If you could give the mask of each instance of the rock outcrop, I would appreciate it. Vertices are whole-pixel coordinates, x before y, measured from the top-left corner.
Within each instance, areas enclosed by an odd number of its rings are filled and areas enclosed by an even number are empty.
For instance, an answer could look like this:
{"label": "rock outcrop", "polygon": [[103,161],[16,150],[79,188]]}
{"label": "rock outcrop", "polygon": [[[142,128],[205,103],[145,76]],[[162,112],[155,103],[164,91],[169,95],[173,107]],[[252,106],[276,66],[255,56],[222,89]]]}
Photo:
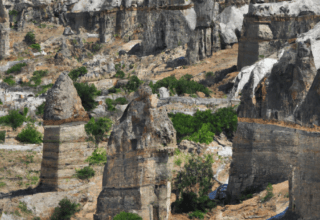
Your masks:
{"label": "rock outcrop", "polygon": [[239,43],[238,69],[241,70],[243,67],[251,65],[261,59],[269,56],[277,51],[287,43],[293,43],[299,34],[307,32],[314,27],[316,23],[320,21],[320,2],[311,0],[297,0],[292,2],[285,2],[261,4],[253,4],[249,6],[249,12],[245,16],[241,36]]}
{"label": "rock outcrop", "polygon": [[103,189],[98,198],[97,211],[94,219],[99,220],[111,218],[122,211],[133,212],[139,214],[144,220],[163,219],[167,219],[170,211],[170,205],[171,185],[169,180],[171,163],[169,161],[168,154],[174,150],[176,146],[176,133],[172,123],[168,117],[165,111],[156,109],[158,98],[153,94],[150,87],[142,85],[136,93],[135,99],[131,101],[120,120],[120,124],[114,127],[109,140],[107,153],[108,157],[107,163],[105,167],[103,179]]}
{"label": "rock outcrop", "polygon": [[239,123],[233,146],[233,161],[231,166],[228,192],[233,200],[237,199],[243,191],[250,189],[261,190],[269,183],[277,183],[286,180],[290,177],[290,204],[287,219],[319,219],[317,196],[316,191],[319,186],[317,177],[319,172],[317,159],[318,151],[318,145],[320,134],[318,114],[319,108],[315,100],[319,100],[319,80],[320,72],[315,65],[314,58],[318,56],[318,50],[314,47],[319,41],[318,35],[320,31],[320,24],[317,24],[314,29],[303,35],[292,45],[287,47],[279,61],[273,67],[271,72],[267,74],[256,84],[252,74],[242,91],[241,103],[238,109]]}
{"label": "rock outcrop", "polygon": [[4,5],[2,0],[0,2],[0,58],[2,59],[8,56],[9,54],[9,34],[10,30],[9,25],[9,16],[7,11]]}
{"label": "rock outcrop", "polygon": [[56,81],[56,83],[48,93],[45,108],[44,120],[43,157],[41,167],[40,186],[47,189],[64,190],[68,190],[74,187],[84,185],[74,176],[76,170],[89,165],[85,160],[92,152],[94,148],[90,148],[86,140],[86,133],[84,127],[85,124],[88,119],[88,116],[82,105],[81,100],[77,93],[72,81],[67,74],[62,73]]}

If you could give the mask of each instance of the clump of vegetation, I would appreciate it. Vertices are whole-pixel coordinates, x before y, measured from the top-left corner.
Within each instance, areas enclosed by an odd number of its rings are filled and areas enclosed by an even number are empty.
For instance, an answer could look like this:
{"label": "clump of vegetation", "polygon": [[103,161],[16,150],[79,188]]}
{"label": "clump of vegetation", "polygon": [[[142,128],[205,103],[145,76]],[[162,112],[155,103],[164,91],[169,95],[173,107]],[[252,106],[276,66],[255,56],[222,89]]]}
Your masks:
{"label": "clump of vegetation", "polygon": [[27,66],[27,64],[25,63],[20,63],[16,64],[10,68],[6,71],[6,74],[14,73],[18,73],[21,72],[22,67]]}
{"label": "clump of vegetation", "polygon": [[2,188],[6,186],[7,185],[3,182],[0,182],[0,188]]}
{"label": "clump of vegetation", "polygon": [[197,210],[193,212],[188,215],[189,218],[192,219],[194,218],[199,219],[204,219],[204,214],[205,216],[206,212],[202,212],[198,210]]}
{"label": "clump of vegetation", "polygon": [[30,44],[35,44],[36,42],[35,38],[35,34],[31,31],[29,32],[25,35],[25,40],[27,44],[32,45]]}
{"label": "clump of vegetation", "polygon": [[36,115],[43,115],[44,114],[45,102],[43,103],[37,107],[36,111]]}
{"label": "clump of vegetation", "polygon": [[207,72],[206,74],[206,78],[214,76],[214,73],[212,72]]}
{"label": "clump of vegetation", "polygon": [[134,75],[130,77],[128,82],[126,86],[126,89],[129,93],[132,92],[136,91],[143,82],[142,80],[138,80],[140,79],[136,76]]}
{"label": "clump of vegetation", "polygon": [[88,136],[90,141],[94,141],[97,145],[99,142],[99,141],[106,137],[106,133],[111,129],[112,125],[112,121],[108,118],[100,118],[97,120],[96,120],[92,117],[89,122],[85,125],[85,130]]}
{"label": "clump of vegetation", "polygon": [[4,104],[3,103],[0,98],[0,105]]}
{"label": "clump of vegetation", "polygon": [[119,70],[118,70],[114,76],[114,77],[119,78],[124,78],[125,77],[125,73],[123,71]]}
{"label": "clump of vegetation", "polygon": [[198,156],[192,155],[188,160],[182,170],[179,172],[174,180],[174,185],[178,192],[178,196],[177,201],[173,203],[174,211],[177,213],[182,213],[193,212],[197,211],[204,212],[215,207],[216,203],[210,200],[208,196],[213,184],[213,176],[212,165],[214,161],[212,155],[208,155],[204,158]]}
{"label": "clump of vegetation", "polygon": [[83,107],[84,107],[86,111],[89,111],[95,108],[98,104],[94,99],[97,95],[101,94],[101,91],[98,91],[94,84],[88,85],[90,84],[84,83],[74,83],[74,85],[81,99]]}
{"label": "clump of vegetation", "polygon": [[74,216],[74,214],[80,211],[80,204],[71,202],[69,199],[65,198],[59,202],[59,206],[55,208],[54,212],[51,217],[50,219],[53,220],[67,220],[71,219],[72,216]]}
{"label": "clump of vegetation", "polygon": [[13,81],[14,77],[13,76],[9,76],[7,77],[2,81],[8,84],[10,86],[16,85],[15,84],[16,82],[15,81],[14,79]]}
{"label": "clump of vegetation", "polygon": [[6,131],[0,131],[0,144],[1,142],[4,143],[5,141],[5,139]]}
{"label": "clump of vegetation", "polygon": [[103,148],[99,148],[95,149],[91,156],[90,156],[84,161],[89,162],[89,165],[102,165],[106,164],[107,160],[107,154],[105,149]]}
{"label": "clump of vegetation", "polygon": [[92,47],[92,51],[94,52],[98,52],[102,47],[102,45],[98,43],[95,43]]}
{"label": "clump of vegetation", "polygon": [[[25,86],[36,87],[40,85],[42,81],[42,77],[46,76],[48,74],[48,70],[41,70],[37,71],[34,71],[33,76],[31,77],[30,81],[26,83],[22,83],[21,86]],[[33,81],[33,85],[32,83]]]}
{"label": "clump of vegetation", "polygon": [[10,10],[9,13],[9,15],[16,16],[18,15],[18,11],[14,10]]}
{"label": "clump of vegetation", "polygon": [[194,116],[186,115],[181,113],[173,114],[169,114],[169,118],[170,117],[177,132],[177,138],[179,142],[184,139],[188,139],[195,142],[204,143],[208,144],[213,141],[214,134],[219,134],[224,131],[228,136],[232,136],[233,132],[236,131],[237,125],[237,116],[236,111],[231,107],[218,109],[213,115],[210,110],[202,111],[197,111]]}
{"label": "clump of vegetation", "polygon": [[182,95],[186,93],[187,94],[194,94],[197,92],[202,92],[207,96],[211,95],[210,94],[210,90],[203,85],[191,80],[192,76],[188,74],[183,77],[181,77],[178,81],[175,76],[170,76],[156,82],[157,83],[153,84],[152,80],[149,85],[152,89],[153,93],[157,93],[158,89],[162,87],[166,87],[170,92],[171,94],[175,94]]}
{"label": "clump of vegetation", "polygon": [[107,110],[108,109],[110,111],[114,111],[116,110],[115,105],[119,104],[122,105],[126,104],[129,102],[125,99],[127,98],[121,97],[118,98],[114,100],[113,100],[109,98],[106,99],[106,103],[108,106]]}
{"label": "clump of vegetation", "polygon": [[26,121],[26,116],[28,112],[28,110],[26,107],[23,114],[20,114],[18,110],[13,110],[9,111],[9,114],[5,116],[0,117],[0,124],[1,124],[12,127],[13,130],[17,130],[15,129],[19,127]]}
{"label": "clump of vegetation", "polygon": [[113,220],[142,220],[142,218],[138,215],[134,213],[130,213],[126,212],[122,211],[124,212],[121,212],[114,217]]}
{"label": "clump of vegetation", "polygon": [[121,88],[117,88],[113,87],[109,89],[108,92],[111,93],[120,93],[121,92]]}
{"label": "clump of vegetation", "polygon": [[42,28],[46,28],[46,24],[39,24],[39,26],[37,27]]}
{"label": "clump of vegetation", "polygon": [[266,202],[268,201],[274,196],[273,191],[273,187],[271,183],[268,183],[266,190],[267,192],[266,196],[261,199],[261,202]]}
{"label": "clump of vegetation", "polygon": [[80,179],[88,179],[94,176],[95,175],[95,171],[90,166],[86,166],[88,167],[85,167],[82,169],[77,170],[76,168],[76,176]]}
{"label": "clump of vegetation", "polygon": [[28,209],[26,204],[23,202],[19,202],[19,206],[18,207],[23,213],[30,214],[32,213],[32,211]]}
{"label": "clump of vegetation", "polygon": [[40,52],[41,52],[41,46],[38,44],[34,44],[30,45],[31,48],[36,50]]}
{"label": "clump of vegetation", "polygon": [[47,92],[47,90],[51,88],[53,85],[54,84],[49,84],[47,85],[41,86],[42,88],[42,90],[37,93],[37,96]]}
{"label": "clump of vegetation", "polygon": [[36,144],[42,143],[42,136],[41,132],[37,131],[36,127],[32,124],[29,123],[26,128],[25,128],[19,133],[17,137],[20,142]]}
{"label": "clump of vegetation", "polygon": [[80,67],[78,68],[73,70],[68,74],[70,78],[74,81],[78,79],[79,77],[83,76],[88,72],[86,68],[87,67]]}

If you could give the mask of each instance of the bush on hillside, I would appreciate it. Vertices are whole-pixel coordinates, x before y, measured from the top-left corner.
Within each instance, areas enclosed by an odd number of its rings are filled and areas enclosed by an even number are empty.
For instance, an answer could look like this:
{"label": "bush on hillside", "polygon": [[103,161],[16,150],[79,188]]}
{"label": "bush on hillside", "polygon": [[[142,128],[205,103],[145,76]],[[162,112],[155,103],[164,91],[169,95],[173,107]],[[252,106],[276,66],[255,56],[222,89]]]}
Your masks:
{"label": "bush on hillside", "polygon": [[38,144],[42,143],[42,133],[38,131],[34,125],[29,123],[26,128],[25,128],[18,134],[17,139],[21,142],[25,143]]}
{"label": "bush on hillside", "polygon": [[19,127],[26,121],[26,118],[27,110],[24,111],[24,114],[20,114],[18,110],[11,110],[8,115],[0,117],[0,124],[1,124],[12,127],[13,130],[17,130],[15,129]]}
{"label": "bush on hillside", "polygon": [[268,183],[266,190],[267,192],[266,196],[261,199],[261,202],[266,202],[268,201],[274,196],[273,191],[273,187],[271,183]]}
{"label": "bush on hillside", "polygon": [[41,52],[41,46],[38,44],[34,44],[30,45],[31,48],[37,50],[39,52]]}
{"label": "bush on hillside", "polygon": [[157,83],[153,84],[152,80],[149,85],[152,89],[153,93],[157,93],[158,89],[162,87],[165,87],[173,94],[183,95],[185,93],[190,94],[194,94],[199,91],[200,92],[202,92],[207,96],[211,95],[209,89],[195,81],[191,80],[192,76],[188,74],[183,77],[181,77],[178,81],[175,76],[170,76],[156,82]]}
{"label": "bush on hillside", "polygon": [[129,102],[125,99],[127,98],[121,97],[118,98],[114,100],[113,100],[109,98],[106,99],[106,103],[108,107],[107,109],[110,111],[114,111],[116,110],[115,105],[119,104],[122,105],[126,104]]}
{"label": "bush on hillside", "polygon": [[70,78],[74,81],[75,81],[80,77],[85,75],[85,73],[86,75],[88,71],[87,71],[86,67],[80,67],[76,69],[73,69],[73,70],[68,73],[70,74],[68,74]]}
{"label": "bush on hillside", "polygon": [[202,212],[198,210],[197,210],[193,212],[188,215],[190,219],[196,218],[197,219],[204,219],[204,217],[206,213],[207,212]]}
{"label": "bush on hillside", "polygon": [[116,215],[113,219],[114,220],[142,220],[142,218],[138,215],[134,213],[122,212],[120,212],[120,213]]}
{"label": "bush on hillside", "polygon": [[94,141],[96,144],[105,137],[107,132],[111,129],[112,125],[112,121],[108,118],[100,118],[97,120],[96,120],[92,117],[89,122],[85,125],[85,130],[88,136],[90,141]]}
{"label": "bush on hillside", "polygon": [[126,86],[126,87],[127,92],[131,93],[130,92],[138,91],[136,90],[140,87],[139,86],[144,82],[138,78],[138,77],[134,75],[130,77],[128,82]]}
{"label": "bush on hillside", "polygon": [[74,83],[74,85],[81,99],[83,107],[84,107],[86,111],[89,111],[95,108],[98,104],[94,99],[99,93],[99,92],[93,83],[90,85],[86,83]]}
{"label": "bush on hillside", "polygon": [[213,159],[212,155],[208,155],[204,158],[198,156],[192,155],[188,160],[182,170],[179,172],[174,180],[174,185],[178,192],[178,196],[177,201],[173,203],[173,208],[176,213],[182,213],[193,212],[198,210],[202,212],[206,212],[206,210],[214,208],[216,204],[208,198],[208,194],[212,188],[213,182],[213,173],[212,169]]}
{"label": "bush on hillside", "polygon": [[114,76],[116,78],[124,78],[125,77],[125,73],[123,71],[119,70],[118,70]]}
{"label": "bush on hillside", "polygon": [[7,77],[2,81],[8,84],[10,86],[16,85],[15,84],[15,80],[12,80],[15,78],[13,76],[9,76]]}
{"label": "bush on hillside", "polygon": [[88,167],[85,167],[82,169],[77,170],[76,168],[76,176],[80,179],[88,179],[94,176],[95,175],[95,171],[90,166],[86,166]]}
{"label": "bush on hillside", "polygon": [[3,142],[5,142],[5,139],[6,131],[0,131],[0,143]]}
{"label": "bush on hillside", "polygon": [[89,162],[89,165],[105,165],[107,161],[107,154],[105,149],[103,148],[99,148],[95,149],[91,156],[90,156],[84,161]]}
{"label": "bush on hillside", "polygon": [[169,114],[169,118],[170,117],[177,132],[177,138],[179,142],[183,139],[188,139],[196,142],[205,143],[209,143],[213,140],[213,136],[222,132],[225,132],[230,138],[235,130],[236,132],[237,124],[237,116],[236,111],[231,107],[218,109],[213,115],[210,110],[202,111],[197,111],[194,116],[186,115],[181,113],[173,114]]}
{"label": "bush on hillside", "polygon": [[59,206],[55,208],[54,212],[52,215],[50,219],[53,220],[70,220],[73,215],[74,217],[74,214],[80,211],[80,204],[71,202],[69,199],[65,198],[59,202]]}
{"label": "bush on hillside", "polygon": [[48,74],[48,70],[38,70],[40,71],[35,71],[34,70],[33,75],[30,80],[31,81],[24,83],[26,82],[22,83],[21,82],[21,86],[25,86],[36,87],[40,85],[42,81],[42,78]]}
{"label": "bush on hillside", "polygon": [[6,71],[6,74],[15,73],[21,72],[22,67],[27,66],[27,64],[25,63],[19,63],[14,65]]}
{"label": "bush on hillside", "polygon": [[43,115],[44,113],[45,106],[45,102],[43,103],[36,108],[36,115]]}
{"label": "bush on hillside", "polygon": [[25,42],[30,45],[33,44],[37,43],[36,42],[35,38],[35,34],[31,31],[29,32],[25,35]]}

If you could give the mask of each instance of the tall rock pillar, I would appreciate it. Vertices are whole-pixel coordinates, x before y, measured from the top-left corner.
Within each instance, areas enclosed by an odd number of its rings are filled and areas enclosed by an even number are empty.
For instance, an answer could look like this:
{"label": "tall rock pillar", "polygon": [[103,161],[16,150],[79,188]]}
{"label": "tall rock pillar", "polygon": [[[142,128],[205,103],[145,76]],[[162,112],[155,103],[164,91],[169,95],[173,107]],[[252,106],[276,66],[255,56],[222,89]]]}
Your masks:
{"label": "tall rock pillar", "polygon": [[4,5],[2,0],[0,0],[0,59],[2,59],[8,56],[9,54],[9,34],[10,30],[9,23],[9,16],[7,11]]}
{"label": "tall rock pillar", "polygon": [[88,145],[86,141],[86,135],[84,127],[85,123],[89,120],[88,114],[84,109],[82,105],[81,100],[77,93],[72,81],[67,74],[62,73],[57,80],[55,84],[48,93],[45,107],[44,118],[44,137],[43,158],[41,166],[40,186],[48,189],[63,190],[71,189],[82,184],[74,176],[76,167],[78,169],[89,165],[84,161],[93,151]]}
{"label": "tall rock pillar", "polygon": [[158,100],[156,96],[152,94],[151,88],[147,86],[141,86],[136,93],[136,97],[128,106],[120,120],[120,124],[114,127],[109,140],[108,147],[108,157],[103,176],[103,189],[98,198],[97,211],[94,220],[101,220],[110,219],[120,212],[125,211],[139,214],[145,220],[167,220],[170,212],[170,202],[171,188],[170,177],[171,173],[168,153],[172,153],[176,146],[176,132],[165,110],[160,110],[156,108]]}

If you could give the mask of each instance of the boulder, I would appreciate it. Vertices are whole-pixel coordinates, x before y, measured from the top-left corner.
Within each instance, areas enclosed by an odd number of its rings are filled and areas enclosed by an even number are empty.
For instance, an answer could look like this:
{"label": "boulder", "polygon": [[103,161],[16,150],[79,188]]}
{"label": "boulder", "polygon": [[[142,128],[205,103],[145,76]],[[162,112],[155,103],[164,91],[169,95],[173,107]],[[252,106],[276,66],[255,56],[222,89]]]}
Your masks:
{"label": "boulder", "polygon": [[73,35],[74,33],[70,27],[66,27],[64,30],[63,35],[69,36],[67,35]]}
{"label": "boulder", "polygon": [[170,97],[170,94],[167,88],[163,87],[162,87],[158,89],[160,97],[161,98],[166,98]]}
{"label": "boulder", "polygon": [[55,83],[53,87],[48,91],[44,113],[44,117],[43,117],[45,125],[50,124],[56,124],[63,123],[67,121],[71,122],[72,121],[89,121],[88,115],[84,108],[83,108],[81,100],[73,84],[73,82],[70,78],[67,73],[62,73],[58,78]]}

